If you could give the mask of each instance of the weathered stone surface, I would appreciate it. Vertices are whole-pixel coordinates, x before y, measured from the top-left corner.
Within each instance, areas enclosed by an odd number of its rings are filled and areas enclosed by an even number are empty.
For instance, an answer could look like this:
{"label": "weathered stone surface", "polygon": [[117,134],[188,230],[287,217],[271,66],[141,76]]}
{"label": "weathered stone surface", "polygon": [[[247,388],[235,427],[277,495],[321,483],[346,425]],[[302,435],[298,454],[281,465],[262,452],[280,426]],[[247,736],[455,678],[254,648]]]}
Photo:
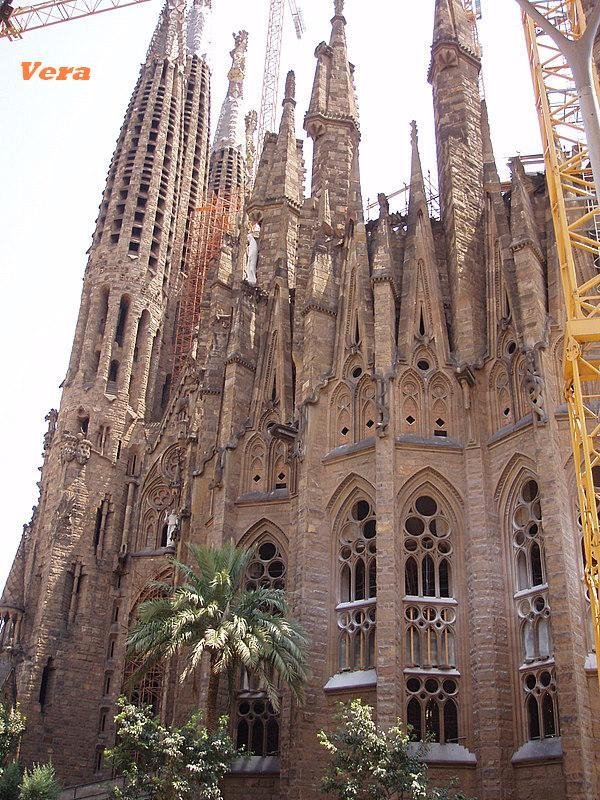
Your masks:
{"label": "weathered stone surface", "polygon": [[[114,739],[112,715],[126,676],[125,639],[149,580],[170,577],[168,554],[186,558],[188,542],[236,542],[260,547],[249,580],[283,583],[310,640],[307,704],[299,710],[283,698],[278,746],[257,736],[252,746],[261,755],[223,781],[227,799],[313,800],[325,757],[315,733],[332,725],[336,702],[358,695],[374,705],[379,722],[426,719],[441,740],[430,753],[432,777],[442,783],[456,775],[466,793],[484,800],[596,800],[598,792],[595,758],[599,702],[585,596],[569,433],[561,392],[562,312],[544,176],[527,174],[516,160],[509,190],[498,181],[485,111],[479,105],[479,58],[468,19],[459,0],[438,0],[431,65],[441,190],[441,219],[430,218],[414,129],[409,215],[393,213],[381,195],[379,220],[363,223],[358,168],[359,124],[341,2],[336,2],[330,42],[317,46],[315,83],[304,126],[314,141],[311,197],[305,198],[302,146],[295,136],[293,76],[288,77],[279,133],[268,134],[238,233],[227,236],[205,279],[198,341],[176,386],[169,383],[181,261],[189,245],[190,213],[205,191],[244,190],[245,160],[233,141],[208,157],[209,72],[203,60],[179,47],[180,11],[167,9],[141,72],[112,163],[84,283],[81,312],[59,414],[49,415],[38,503],[1,600],[4,694],[18,697],[30,723],[21,753],[26,761],[52,758],[65,785],[90,784],[110,774],[101,753]],[[206,699],[206,668],[192,681],[180,685],[175,662],[151,674],[135,695],[153,702],[166,722],[180,721]],[[242,687],[232,708],[222,685],[222,710],[239,719],[271,718],[260,695]],[[258,244],[255,280],[248,280],[248,233]],[[95,796],[102,786],[71,790],[64,798]]]}

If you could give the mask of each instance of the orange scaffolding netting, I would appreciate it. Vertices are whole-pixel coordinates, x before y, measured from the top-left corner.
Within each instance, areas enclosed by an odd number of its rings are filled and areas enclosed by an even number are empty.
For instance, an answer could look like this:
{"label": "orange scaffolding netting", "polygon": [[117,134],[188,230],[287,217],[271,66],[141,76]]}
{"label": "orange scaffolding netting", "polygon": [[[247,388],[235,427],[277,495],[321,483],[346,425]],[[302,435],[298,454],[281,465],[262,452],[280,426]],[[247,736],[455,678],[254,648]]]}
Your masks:
{"label": "orange scaffolding netting", "polygon": [[205,279],[210,263],[219,256],[224,236],[234,230],[237,216],[242,204],[242,194],[238,192],[220,193],[215,192],[203,205],[197,208],[193,220],[184,280],[180,300],[176,331],[173,365],[173,381],[178,378],[193,347],[196,329],[199,323]]}

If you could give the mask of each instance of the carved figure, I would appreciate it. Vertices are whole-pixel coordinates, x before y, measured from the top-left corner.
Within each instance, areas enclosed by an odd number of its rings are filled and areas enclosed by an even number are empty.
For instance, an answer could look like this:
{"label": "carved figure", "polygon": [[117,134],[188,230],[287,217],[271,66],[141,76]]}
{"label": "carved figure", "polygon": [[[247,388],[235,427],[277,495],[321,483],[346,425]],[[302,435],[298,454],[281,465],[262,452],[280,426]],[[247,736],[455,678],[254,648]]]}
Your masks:
{"label": "carved figure", "polygon": [[167,545],[174,544],[178,538],[180,527],[180,520],[178,514],[173,510],[169,511],[165,511],[165,521],[167,525]]}
{"label": "carved figure", "polygon": [[260,234],[260,226],[256,224],[252,227],[252,231],[248,233],[247,240],[247,253],[245,270],[244,275],[244,279],[250,284],[255,286],[257,281],[258,246],[258,238]]}

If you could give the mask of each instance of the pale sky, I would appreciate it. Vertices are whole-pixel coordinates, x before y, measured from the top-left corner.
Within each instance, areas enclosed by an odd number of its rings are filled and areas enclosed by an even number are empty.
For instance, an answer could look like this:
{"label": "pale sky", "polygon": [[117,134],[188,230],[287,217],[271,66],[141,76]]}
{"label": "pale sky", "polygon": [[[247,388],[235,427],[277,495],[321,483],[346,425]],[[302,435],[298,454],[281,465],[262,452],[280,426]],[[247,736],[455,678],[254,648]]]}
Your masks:
{"label": "pale sky", "polygon": [[[0,586],[4,584],[22,530],[36,501],[45,413],[60,403],[59,385],[65,374],[78,309],[81,281],[106,174],[122,119],[160,9],[160,0],[24,34],[22,42],[0,41],[0,276],[2,289],[0,321],[3,373],[0,401],[2,449],[0,465]],[[361,160],[363,198],[375,199],[379,190],[390,194],[409,180],[410,120],[418,120],[423,167],[435,176],[431,91],[426,79],[432,28],[433,0],[345,0],[350,59],[355,63],[362,131]],[[519,12],[515,0],[483,0],[484,18],[479,29],[484,50],[484,79],[497,161],[503,173],[510,155],[539,153],[540,146]],[[257,108],[260,97],[268,0],[213,0],[213,125],[225,90],[232,31],[245,27],[250,33],[246,93],[249,108]],[[329,37],[333,0],[300,0],[307,28],[303,41],[297,42],[288,13],[280,77],[293,67],[297,75],[297,116],[299,136],[313,78],[315,45]],[[21,61],[41,61],[44,66],[90,66],[90,81],[23,81]]]}

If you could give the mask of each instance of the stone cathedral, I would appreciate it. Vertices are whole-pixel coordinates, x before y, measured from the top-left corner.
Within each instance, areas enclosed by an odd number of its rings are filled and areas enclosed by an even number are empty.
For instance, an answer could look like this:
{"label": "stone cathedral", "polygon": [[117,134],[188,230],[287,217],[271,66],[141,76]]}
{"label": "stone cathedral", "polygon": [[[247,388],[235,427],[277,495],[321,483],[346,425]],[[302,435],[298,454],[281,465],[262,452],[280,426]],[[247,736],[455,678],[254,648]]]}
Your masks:
{"label": "stone cathedral", "polygon": [[[279,129],[260,144],[252,182],[252,119],[242,117],[246,32],[235,34],[227,95],[210,141],[211,75],[204,44],[211,0],[195,0],[189,9],[169,0],[162,13],[131,99],[110,167],[84,277],[81,305],[59,411],[49,412],[37,506],[23,536],[0,602],[0,683],[5,700],[18,700],[29,721],[21,752],[25,762],[53,759],[64,787],[98,784],[111,776],[103,752],[113,743],[115,702],[133,669],[125,657],[127,633],[153,579],[170,577],[170,555],[186,558],[188,542],[254,546],[247,582],[286,588],[293,610],[310,637],[310,677],[303,709],[284,701],[277,715],[258,688],[240,683],[233,703],[222,686],[222,711],[229,714],[232,736],[249,752],[223,780],[226,800],[314,800],[325,756],[315,734],[331,722],[336,703],[358,696],[374,706],[382,728],[401,718],[413,726],[415,739],[432,738],[426,759],[440,784],[456,775],[464,791],[480,800],[597,800],[598,681],[586,594],[567,413],[562,394],[562,296],[545,178],[514,157],[508,183],[498,177],[480,85],[481,59],[473,24],[460,0],[436,0],[430,70],[438,160],[440,214],[431,215],[413,124],[410,196],[406,213],[393,213],[382,194],[378,218],[365,223],[359,171],[360,125],[342,0],[335,0],[330,36],[315,49],[315,78],[303,127],[313,143],[310,196],[306,193],[303,142],[296,137],[294,74],[288,74]],[[203,275],[193,341],[178,370],[173,368],[195,232],[194,215],[206,197],[236,194],[245,200]],[[171,723],[203,703],[204,685],[179,684],[177,663],[147,673],[132,693]],[[578,264],[583,276],[596,270],[591,260]]]}

